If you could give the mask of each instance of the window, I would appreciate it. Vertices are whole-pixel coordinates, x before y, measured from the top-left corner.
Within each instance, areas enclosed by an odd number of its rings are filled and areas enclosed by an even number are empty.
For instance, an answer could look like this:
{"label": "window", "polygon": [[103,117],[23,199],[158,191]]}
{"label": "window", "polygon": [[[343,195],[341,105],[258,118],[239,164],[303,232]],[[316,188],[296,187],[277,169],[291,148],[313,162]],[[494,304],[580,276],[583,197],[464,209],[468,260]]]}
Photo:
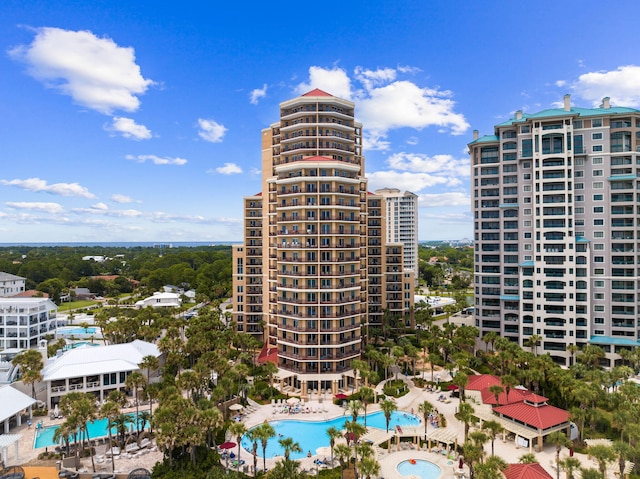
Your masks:
{"label": "window", "polygon": [[602,243],[597,243],[593,245],[593,249],[596,251],[603,251],[604,249],[604,244]]}
{"label": "window", "polygon": [[604,188],[604,183],[602,182],[593,182],[592,186],[594,190],[595,189],[600,189]]}
{"label": "window", "polygon": [[531,197],[524,197],[524,203],[531,203],[532,201]]}
{"label": "window", "polygon": [[524,210],[524,215],[531,215],[532,213],[532,209],[528,208],[527,208],[525,209]]}
{"label": "window", "polygon": [[523,222],[523,226],[526,227],[531,227],[532,223],[532,221],[530,220],[524,220]]}
{"label": "window", "polygon": [[531,175],[530,173],[526,173],[523,175],[523,179],[525,180],[529,180],[531,179]]}
{"label": "window", "polygon": [[594,311],[597,312],[604,312],[604,305],[594,305]]}
{"label": "window", "polygon": [[594,319],[594,323],[597,324],[604,324],[604,318],[602,317],[595,317]]}
{"label": "window", "polygon": [[522,125],[520,128],[520,133],[524,134],[526,133],[530,133],[530,125]]}
{"label": "window", "polygon": [[600,133],[592,133],[592,140],[601,140],[603,139],[603,135],[602,132],[598,132]]}
{"label": "window", "polygon": [[579,129],[583,128],[583,121],[581,120],[575,120],[573,123],[574,130],[575,129]]}
{"label": "window", "polygon": [[578,202],[584,202],[584,195],[575,195],[575,201]]}
{"label": "window", "polygon": [[597,300],[604,300],[604,293],[594,293],[594,299]]}
{"label": "window", "polygon": [[584,159],[582,158],[576,158],[575,161],[575,166],[583,166],[584,164]]}
{"label": "window", "polygon": [[603,176],[603,170],[593,170],[592,175],[592,176],[596,177],[600,177]]}
{"label": "window", "polygon": [[602,127],[602,119],[600,118],[595,118],[597,119],[592,119],[592,124],[590,125],[594,128],[598,127]]}
{"label": "window", "polygon": [[603,146],[601,145],[592,145],[592,151],[595,152],[602,152],[603,150]]}
{"label": "window", "polygon": [[603,199],[603,194],[594,194],[593,196],[593,200],[596,201],[602,201]]}
{"label": "window", "polygon": [[594,231],[593,236],[595,238],[604,238],[604,231]]}
{"label": "window", "polygon": [[605,284],[604,280],[595,280],[594,283],[594,287],[599,288],[604,288]]}
{"label": "window", "polygon": [[574,188],[576,190],[580,190],[584,189],[584,183],[575,183]]}
{"label": "window", "polygon": [[579,178],[585,177],[584,176],[584,171],[583,171],[579,170],[581,171],[574,171],[574,177]]}
{"label": "window", "polygon": [[523,191],[526,192],[531,192],[531,185],[524,185],[523,187]]}
{"label": "window", "polygon": [[594,165],[598,165],[603,164],[603,157],[594,157],[592,160],[592,164]]}
{"label": "window", "polygon": [[575,207],[575,213],[578,214],[584,214],[584,207]]}
{"label": "window", "polygon": [[527,244],[529,243],[525,244],[524,245],[524,250],[527,251],[531,251],[532,249],[532,244]]}
{"label": "window", "polygon": [[594,262],[597,263],[604,263],[604,256],[594,256]]}
{"label": "window", "polygon": [[593,225],[596,226],[604,226],[604,219],[594,219],[593,221]]}
{"label": "window", "polygon": [[524,234],[524,238],[527,239],[533,238],[532,237],[532,233],[530,232],[525,232]]}
{"label": "window", "polygon": [[526,169],[530,169],[531,167],[531,162],[527,161],[528,162],[523,162],[523,168]]}
{"label": "window", "polygon": [[593,213],[599,214],[604,213],[604,207],[602,206],[595,206],[597,207],[593,207]]}

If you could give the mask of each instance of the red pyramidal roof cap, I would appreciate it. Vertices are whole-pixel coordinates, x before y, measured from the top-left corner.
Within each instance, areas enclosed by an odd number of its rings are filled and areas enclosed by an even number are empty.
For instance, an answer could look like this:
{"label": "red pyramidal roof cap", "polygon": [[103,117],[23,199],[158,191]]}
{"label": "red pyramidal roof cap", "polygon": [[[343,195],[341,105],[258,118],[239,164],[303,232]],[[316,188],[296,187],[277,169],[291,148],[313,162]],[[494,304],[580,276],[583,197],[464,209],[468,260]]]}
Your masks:
{"label": "red pyramidal roof cap", "polygon": [[549,473],[545,471],[539,463],[535,463],[531,464],[509,464],[508,468],[504,472],[505,479],[552,479],[552,477]]}
{"label": "red pyramidal roof cap", "polygon": [[316,89],[302,95],[303,96],[334,96],[322,90],[316,88]]}

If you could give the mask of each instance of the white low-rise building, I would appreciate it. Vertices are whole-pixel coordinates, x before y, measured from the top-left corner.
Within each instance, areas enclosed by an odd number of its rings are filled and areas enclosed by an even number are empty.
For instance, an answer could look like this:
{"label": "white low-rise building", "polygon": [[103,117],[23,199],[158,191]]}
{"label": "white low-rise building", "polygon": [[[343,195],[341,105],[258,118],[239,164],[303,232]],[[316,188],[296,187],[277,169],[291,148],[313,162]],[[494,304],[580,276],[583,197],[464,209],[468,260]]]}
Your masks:
{"label": "white low-rise building", "polygon": [[182,303],[180,296],[181,295],[177,293],[167,292],[155,292],[152,296],[136,302],[136,307],[141,308],[149,306],[156,308],[159,307],[180,307]]}
{"label": "white low-rise building", "polygon": [[8,273],[4,272],[0,272],[0,297],[8,297],[16,295],[24,292],[25,290],[26,279],[25,278]]}
{"label": "white low-rise building", "polygon": [[37,348],[40,340],[45,339],[45,335],[52,334],[57,326],[57,305],[52,301],[46,298],[34,298],[0,298],[0,350],[15,348],[22,349]]}
{"label": "white low-rise building", "polygon": [[47,393],[47,402],[50,407],[55,407],[59,402],[61,397],[72,391],[93,393],[98,401],[103,401],[112,390],[127,390],[125,382],[127,377],[134,371],[140,371],[139,365],[145,356],[161,357],[161,353],[155,344],[139,340],[130,343],[101,346],[84,345],[80,347],[68,350],[48,360],[42,371],[43,381],[46,385]]}

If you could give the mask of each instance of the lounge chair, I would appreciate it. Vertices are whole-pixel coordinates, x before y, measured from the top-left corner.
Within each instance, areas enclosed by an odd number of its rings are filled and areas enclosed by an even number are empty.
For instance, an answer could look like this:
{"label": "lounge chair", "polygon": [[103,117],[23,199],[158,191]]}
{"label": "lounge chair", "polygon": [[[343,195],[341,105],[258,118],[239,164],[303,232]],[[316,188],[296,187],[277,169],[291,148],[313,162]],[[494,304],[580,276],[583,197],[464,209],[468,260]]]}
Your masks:
{"label": "lounge chair", "polygon": [[150,445],[152,441],[149,438],[145,437],[140,441],[139,447],[141,449],[145,448]]}

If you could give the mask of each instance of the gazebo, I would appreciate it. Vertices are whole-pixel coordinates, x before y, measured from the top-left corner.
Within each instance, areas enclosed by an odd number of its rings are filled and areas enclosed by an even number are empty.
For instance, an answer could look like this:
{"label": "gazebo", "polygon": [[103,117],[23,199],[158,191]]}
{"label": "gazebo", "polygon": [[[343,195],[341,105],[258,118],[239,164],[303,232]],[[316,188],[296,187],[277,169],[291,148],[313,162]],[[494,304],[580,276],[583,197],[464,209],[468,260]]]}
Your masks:
{"label": "gazebo", "polygon": [[151,477],[151,472],[146,469],[142,468],[138,468],[133,470],[128,474],[127,479],[150,479]]}

